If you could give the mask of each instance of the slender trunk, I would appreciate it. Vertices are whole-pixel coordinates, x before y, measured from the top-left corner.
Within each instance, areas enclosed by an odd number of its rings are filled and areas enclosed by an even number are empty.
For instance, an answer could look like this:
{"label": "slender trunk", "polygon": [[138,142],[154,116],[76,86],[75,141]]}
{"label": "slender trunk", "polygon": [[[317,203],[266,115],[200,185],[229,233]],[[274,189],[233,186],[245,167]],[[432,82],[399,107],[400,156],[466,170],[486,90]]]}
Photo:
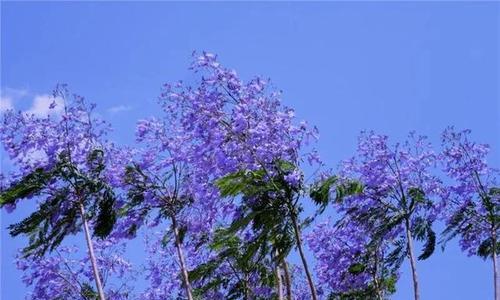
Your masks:
{"label": "slender trunk", "polygon": [[377,299],[378,300],[383,300],[383,298],[382,293],[380,288],[380,284],[377,278],[374,278],[375,291]]}
{"label": "slender trunk", "polygon": [[496,230],[497,229],[493,228],[492,233],[492,256],[494,279],[494,292],[495,300],[500,300],[500,291],[498,273],[497,256],[496,247],[497,241]]}
{"label": "slender trunk", "polygon": [[192,291],[191,286],[189,280],[188,273],[182,248],[181,242],[177,225],[177,221],[174,215],[172,218],[172,225],[174,233],[175,239],[175,244],[177,251],[179,259],[183,281],[186,291],[186,293],[188,300],[193,300]]}
{"label": "slender trunk", "polygon": [[94,251],[92,240],[90,234],[88,223],[85,214],[85,209],[82,202],[79,203],[82,221],[88,249],[91,263],[95,280],[97,290],[100,300],[105,300],[105,296],[100,276]]}
{"label": "slender trunk", "polygon": [[292,300],[292,293],[291,278],[287,262],[285,261],[282,262],[284,273],[285,282],[286,290],[286,299],[288,300]]}
{"label": "slender trunk", "polygon": [[249,279],[248,278],[248,274],[245,273],[244,290],[244,300],[249,300],[250,298],[248,284]]}
{"label": "slender trunk", "polygon": [[278,300],[283,300],[283,291],[282,284],[281,273],[280,268],[278,263],[275,268],[276,283],[277,295]]}
{"label": "slender trunk", "polygon": [[318,299],[316,289],[314,285],[312,277],[310,272],[308,266],[302,246],[301,236],[299,227],[297,222],[297,218],[295,210],[291,210],[291,217],[294,229],[294,232],[296,240],[297,247],[299,252],[303,267],[306,274],[306,276],[310,290],[311,294],[312,300],[316,300]]}
{"label": "slender trunk", "polygon": [[500,300],[499,287],[498,271],[497,260],[497,255],[495,252],[495,250],[493,250],[493,255],[492,260],[493,260],[494,278],[494,288],[495,300]]}
{"label": "slender trunk", "polygon": [[382,292],[379,280],[378,279],[379,268],[378,270],[379,262],[379,257],[377,251],[378,251],[378,247],[376,247],[375,254],[375,263],[374,261],[375,268],[373,274],[374,286],[377,299],[378,300],[383,300]]}
{"label": "slender trunk", "polygon": [[405,223],[408,246],[409,256],[412,273],[413,282],[414,294],[414,298],[415,300],[419,300],[420,299],[419,288],[418,278],[417,274],[415,257],[413,251],[413,240],[412,235],[410,229],[410,222],[408,218],[406,218]]}

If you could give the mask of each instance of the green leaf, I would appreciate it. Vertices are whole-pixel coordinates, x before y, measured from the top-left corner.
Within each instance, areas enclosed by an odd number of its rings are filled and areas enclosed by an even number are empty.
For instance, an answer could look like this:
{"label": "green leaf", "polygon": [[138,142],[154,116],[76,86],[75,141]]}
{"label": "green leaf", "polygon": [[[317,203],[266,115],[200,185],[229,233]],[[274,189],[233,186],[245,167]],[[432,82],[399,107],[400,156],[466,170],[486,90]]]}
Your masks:
{"label": "green leaf", "polygon": [[225,231],[226,234],[233,234],[242,229],[246,228],[250,222],[254,220],[261,212],[257,211],[254,211],[244,216],[233,221],[231,224]]}
{"label": "green leaf", "polygon": [[408,191],[408,193],[409,197],[415,201],[415,202],[424,203],[426,202],[425,193],[419,188],[410,188]]}
{"label": "green leaf", "polygon": [[349,273],[353,274],[354,275],[358,275],[364,272],[366,268],[366,266],[364,264],[360,263],[354,263],[356,264],[352,264],[348,269]]}
{"label": "green leaf", "polygon": [[[193,294],[194,292],[194,296],[199,297],[199,299],[204,299],[204,295],[209,291],[213,289],[216,290],[222,285],[226,283],[227,283],[228,279],[227,278],[223,278],[219,276],[215,276],[213,280],[210,281],[206,284],[200,287],[194,289]],[[191,276],[188,277],[191,279]]]}
{"label": "green leaf", "polygon": [[[487,259],[488,257],[492,257],[493,253],[493,239],[490,237],[481,242],[480,246],[478,248],[477,255],[484,259]],[[496,245],[496,249],[495,249],[497,254],[500,253],[500,242],[497,242]]]}
{"label": "green leaf", "polygon": [[[385,216],[381,216],[380,219],[383,220],[380,225],[376,227],[372,238],[374,241],[378,243],[381,239],[384,239],[387,233],[388,233],[398,226],[400,226],[404,220],[404,215],[400,214],[396,215],[385,218]],[[370,213],[377,213],[377,211],[373,211]]]}
{"label": "green leaf", "polygon": [[0,193],[0,208],[7,204],[12,204],[21,199],[38,194],[45,186],[47,182],[51,179],[54,173],[50,171],[46,171],[42,168],[39,168],[22,178],[20,181],[12,185],[7,189]]}
{"label": "green leaf", "polygon": [[84,282],[81,286],[81,290],[80,292],[84,299],[89,300],[98,300],[99,298],[98,294],[89,283]]}
{"label": "green leaf", "polygon": [[218,187],[222,197],[236,196],[242,192],[245,187],[245,172],[240,171],[226,176],[216,181],[216,186]]}
{"label": "green leaf", "polygon": [[237,171],[239,172],[232,173],[223,177],[216,181],[216,186],[218,187],[222,197],[233,197],[243,193],[248,186],[251,185],[253,178],[257,173],[249,171]]}
{"label": "green leaf", "polygon": [[105,180],[100,175],[104,167],[102,150],[94,150],[89,154],[88,159],[89,172],[83,172],[70,161],[69,154],[63,152],[59,156],[59,160],[52,169],[46,170],[39,168],[29,174],[0,194],[0,207],[20,199],[38,195],[51,183],[51,188],[47,192],[39,208],[26,218],[19,222],[9,226],[11,235],[15,236],[23,234],[29,237],[29,243],[23,250],[24,256],[42,256],[48,251],[56,249],[68,234],[74,234],[80,230],[81,219],[79,205],[83,204],[88,218],[94,223],[94,235],[105,238],[111,231],[116,221],[116,213],[114,209],[115,198],[112,189],[105,184]]}
{"label": "green leaf", "polygon": [[336,176],[331,176],[322,182],[316,184],[311,188],[310,192],[310,196],[313,201],[318,205],[325,208],[329,201],[330,197],[330,190],[335,183],[337,183],[338,179]]}
{"label": "green leaf", "polygon": [[99,209],[96,222],[95,221],[94,234],[100,238],[104,238],[109,235],[113,228],[117,218],[116,212],[114,207],[115,201],[115,195],[111,189],[106,189],[99,198],[98,205]]}
{"label": "green leaf", "polygon": [[186,235],[188,227],[187,226],[183,224],[184,225],[179,226],[179,238],[181,243],[185,242],[184,241],[184,239]]}
{"label": "green leaf", "polygon": [[446,243],[464,231],[464,228],[462,228],[462,225],[468,223],[470,215],[474,210],[474,204],[470,201],[469,204],[464,206],[458,210],[452,215],[448,224],[442,233],[442,238],[439,243],[442,245],[442,249],[444,250]]}
{"label": "green leaf", "polygon": [[283,160],[279,160],[276,165],[277,165],[278,169],[283,173],[288,173],[296,169],[296,166],[292,163],[288,161]]}
{"label": "green leaf", "polygon": [[202,264],[201,264],[197,267],[189,272],[188,276],[190,280],[194,282],[204,278],[206,277],[210,277],[211,275],[221,263],[219,259],[215,259]]}
{"label": "green leaf", "polygon": [[363,185],[359,182],[354,180],[350,180],[348,181],[343,183],[339,185],[337,185],[335,191],[336,191],[335,200],[338,204],[339,203],[343,201],[345,197],[352,196],[363,193]]}
{"label": "green leaf", "polygon": [[396,287],[397,279],[398,277],[394,275],[390,276],[389,276],[383,279],[383,283],[385,288],[389,294],[392,294],[396,292]]}
{"label": "green leaf", "polygon": [[97,176],[105,169],[104,158],[104,151],[100,149],[93,149],[95,150],[91,151],[87,158],[87,160],[90,166],[91,173],[93,176]]}
{"label": "green leaf", "polygon": [[414,219],[412,229],[412,233],[415,239],[421,241],[422,241],[426,239],[427,230],[429,226],[429,225],[426,219],[422,217],[418,217]]}
{"label": "green leaf", "polygon": [[386,260],[387,265],[391,267],[395,270],[399,269],[400,266],[403,262],[406,256],[407,256],[408,250],[406,242],[404,239],[400,239],[395,242],[395,246],[393,250],[387,255]]}
{"label": "green leaf", "polygon": [[337,176],[332,176],[319,183],[314,184],[311,188],[310,192],[310,196],[314,203],[320,207],[318,214],[322,213],[326,208],[328,204],[332,199],[332,188],[334,191],[335,197],[335,201],[339,203],[346,197],[351,196],[362,193],[363,187],[361,183],[357,181],[353,180],[349,180],[339,183],[339,180]]}
{"label": "green leaf", "polygon": [[429,224],[426,229],[426,240],[421,255],[417,258],[420,260],[424,260],[428,258],[434,253],[436,242],[436,235],[435,233],[432,229],[430,224]]}

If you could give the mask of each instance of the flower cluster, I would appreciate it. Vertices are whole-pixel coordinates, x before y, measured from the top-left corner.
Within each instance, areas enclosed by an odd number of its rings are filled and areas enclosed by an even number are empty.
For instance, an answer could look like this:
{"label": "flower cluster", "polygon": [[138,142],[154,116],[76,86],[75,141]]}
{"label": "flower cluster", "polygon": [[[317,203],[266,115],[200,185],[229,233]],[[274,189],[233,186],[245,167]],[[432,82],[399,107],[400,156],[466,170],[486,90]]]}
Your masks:
{"label": "flower cluster", "polygon": [[[426,137],[410,133],[408,140],[401,144],[397,143],[392,148],[389,144],[387,136],[375,134],[374,132],[363,132],[359,139],[357,155],[349,160],[343,162],[340,172],[341,176],[345,178],[357,180],[363,185],[363,192],[346,198],[339,207],[339,211],[345,213],[355,211],[356,215],[371,218],[376,210],[386,217],[408,219],[409,224],[412,228],[418,226],[417,222],[424,220],[430,224],[434,222],[441,209],[441,205],[435,201],[441,194],[443,188],[441,180],[435,174],[437,157]],[[386,239],[393,239],[404,232],[403,223],[400,223],[386,232]],[[374,222],[380,225],[380,220],[372,220],[368,222]]]}
{"label": "flower cluster", "polygon": [[[240,79],[235,71],[222,66],[217,62],[215,54],[203,53],[197,57],[192,66],[193,71],[200,75],[200,82],[195,88],[181,82],[165,85],[161,98],[161,103],[171,122],[181,125],[183,132],[191,143],[191,158],[198,170],[212,178],[217,178],[239,170],[256,170],[264,167],[272,171],[276,161],[287,161],[297,165],[306,155],[312,162],[318,160],[316,151],[301,154],[301,149],[318,136],[316,128],[309,130],[305,121],[295,126],[293,109],[281,105],[281,93],[273,89],[269,81],[260,77],[256,77],[246,82]],[[202,182],[195,181],[196,191],[205,194],[206,186],[205,178],[201,176]],[[297,171],[287,178],[295,185],[300,177]]]}
{"label": "flower cluster", "polygon": [[368,246],[369,242],[369,234],[363,230],[361,225],[350,222],[345,226],[338,227],[332,226],[331,221],[319,223],[307,236],[306,240],[318,263],[316,270],[319,285],[326,286],[328,290],[338,292],[349,292],[347,291],[366,288],[373,278],[368,272],[354,273],[349,272],[350,268],[358,263],[362,263],[365,250]]}
{"label": "flower cluster", "polygon": [[[3,179],[2,186],[6,187],[39,168],[48,170],[61,160],[61,155],[68,155],[72,163],[82,172],[87,172],[91,167],[88,163],[88,158],[92,151],[96,149],[103,150],[105,163],[107,165],[113,161],[112,155],[107,151],[113,149],[113,144],[107,141],[106,137],[111,129],[107,123],[93,113],[96,105],[87,103],[84,98],[78,95],[71,95],[65,85],[58,85],[53,94],[53,101],[49,108],[55,112],[44,116],[38,116],[28,112],[9,110],[4,113],[2,125],[0,129],[0,139],[14,167],[7,176],[2,172]],[[55,110],[60,105],[65,107],[61,110]],[[113,176],[113,172],[107,172],[107,176]]]}
{"label": "flower cluster", "polygon": [[[33,291],[27,294],[26,299],[40,300],[45,299],[85,299],[95,297],[96,292],[93,286],[94,276],[87,254],[74,244],[73,246],[61,246],[49,256],[34,258],[26,258],[20,255],[16,258],[17,268],[24,272],[23,281],[27,286],[33,286]],[[99,265],[103,271],[103,283],[109,299],[116,300],[132,299],[133,286],[130,284],[135,277],[131,263],[124,259],[125,245],[117,240],[111,238],[106,240],[98,241],[95,245]]]}

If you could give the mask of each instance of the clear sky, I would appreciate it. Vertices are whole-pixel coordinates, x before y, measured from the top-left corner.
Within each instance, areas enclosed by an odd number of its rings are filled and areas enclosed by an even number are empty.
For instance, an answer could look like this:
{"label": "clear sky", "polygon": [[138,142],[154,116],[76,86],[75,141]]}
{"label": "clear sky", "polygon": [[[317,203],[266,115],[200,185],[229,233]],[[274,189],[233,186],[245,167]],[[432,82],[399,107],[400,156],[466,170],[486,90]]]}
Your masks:
{"label": "clear sky", "polygon": [[[386,2],[290,3],[26,3],[1,2],[1,75],[2,105],[35,110],[58,81],[68,83],[73,91],[98,104],[98,111],[115,125],[113,138],[122,143],[132,143],[135,120],[154,114],[157,110],[155,103],[162,83],[190,77],[187,67],[193,50],[205,50],[217,53],[222,63],[237,70],[245,78],[258,74],[271,77],[275,85],[284,91],[284,102],[296,109],[298,117],[318,126],[321,134],[319,149],[325,162],[332,167],[354,152],[358,131],[370,128],[398,140],[414,129],[437,140],[442,129],[448,125],[472,129],[475,140],[491,143],[493,150],[490,163],[500,168],[500,132],[499,53],[500,3],[431,2],[413,3]],[[443,254],[440,250],[428,260],[418,263],[422,300],[452,300],[493,299],[491,264],[474,257],[465,257],[453,241]],[[13,254],[24,241],[10,239],[4,227],[24,215],[25,211],[9,215],[2,212],[1,257],[1,300],[21,300],[26,290],[20,280],[21,275],[11,263]],[[409,300],[412,294],[408,267],[405,263],[397,294],[392,299]],[[7,158],[2,157],[2,169],[8,168]]]}

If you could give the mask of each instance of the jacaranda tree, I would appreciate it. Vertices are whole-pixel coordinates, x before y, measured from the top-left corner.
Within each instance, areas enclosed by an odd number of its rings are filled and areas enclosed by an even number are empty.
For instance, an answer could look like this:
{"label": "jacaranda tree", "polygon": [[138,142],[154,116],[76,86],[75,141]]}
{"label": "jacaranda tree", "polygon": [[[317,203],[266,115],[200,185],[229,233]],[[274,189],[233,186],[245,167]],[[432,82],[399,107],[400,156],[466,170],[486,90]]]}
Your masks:
{"label": "jacaranda tree", "polygon": [[189,166],[186,160],[186,152],[180,152],[189,147],[184,137],[172,130],[171,124],[166,124],[160,121],[152,120],[144,120],[139,123],[137,141],[146,145],[139,161],[127,166],[124,181],[124,186],[127,191],[129,200],[123,208],[123,213],[130,222],[129,234],[133,234],[147,216],[155,212],[159,224],[161,219],[166,219],[171,224],[171,230],[166,230],[165,239],[172,235],[177,252],[180,271],[188,300],[193,300],[192,290],[188,275],[188,270],[182,244],[187,228],[178,220],[183,218],[183,214],[193,201],[193,197],[189,187]]}
{"label": "jacaranda tree", "polygon": [[[330,177],[322,184],[329,187],[340,196],[339,212],[372,230],[367,234],[371,239],[370,246],[372,247],[392,241],[392,246],[387,256],[394,266],[398,267],[407,256],[411,267],[415,300],[420,299],[419,284],[416,266],[416,257],[413,243],[415,239],[425,242],[423,251],[418,259],[427,259],[434,252],[436,236],[431,226],[436,218],[438,208],[433,201],[441,190],[442,183],[433,173],[436,162],[436,156],[426,138],[412,133],[406,142],[392,146],[388,143],[388,137],[370,132],[363,132],[360,137],[356,156],[344,162],[339,173],[339,180],[335,177]],[[352,182],[357,182],[362,185],[358,192],[352,193],[344,193],[352,188]],[[355,190],[359,189],[354,185]]]}
{"label": "jacaranda tree", "polygon": [[498,272],[498,255],[500,251],[499,227],[500,223],[500,192],[499,171],[490,167],[486,159],[490,148],[485,144],[480,144],[470,140],[470,130],[457,131],[453,127],[449,127],[442,133],[442,149],[441,159],[443,171],[453,180],[443,193],[443,205],[447,208],[442,211],[447,226],[443,233],[442,244],[459,235],[461,249],[471,255],[477,255],[485,259],[491,258],[493,266],[493,279],[495,299],[500,299],[500,292]]}
{"label": "jacaranda tree", "polygon": [[[247,82],[243,82],[234,71],[221,66],[213,54],[204,53],[197,58],[192,68],[195,72],[201,74],[199,84],[195,87],[181,83],[165,86],[164,98],[166,105],[172,116],[177,116],[194,145],[191,159],[199,170],[203,170],[220,190],[220,197],[239,198],[237,213],[233,219],[230,232],[236,232],[246,229],[251,222],[255,240],[249,244],[246,255],[252,257],[258,253],[265,254],[260,257],[273,257],[278,274],[281,264],[293,245],[297,246],[310,287],[312,298],[317,298],[313,281],[303,250],[301,238],[299,214],[300,210],[299,199],[303,190],[303,175],[299,168],[303,157],[300,149],[313,132],[308,130],[305,124],[293,125],[293,110],[280,105],[280,94],[269,88],[266,80],[258,77]],[[200,193],[207,193],[206,184],[202,184]]]}
{"label": "jacaranda tree", "polygon": [[[83,98],[76,95],[70,96],[65,86],[61,84],[54,92],[54,101],[50,108],[60,105],[64,106],[62,114],[50,114],[44,117],[39,117],[29,113],[9,111],[4,116],[1,132],[1,136],[4,147],[15,167],[10,176],[4,176],[7,182],[3,182],[0,197],[0,206],[12,211],[21,199],[30,199],[37,202],[30,205],[37,206],[34,212],[22,221],[9,226],[11,235],[16,236],[22,234],[29,238],[29,243],[23,250],[23,256],[43,257],[47,251],[55,251],[67,235],[79,233],[83,228],[98,295],[101,300],[105,299],[103,286],[94,250],[91,227],[95,236],[101,238],[108,236],[112,229],[116,219],[114,207],[115,197],[113,190],[108,183],[105,169],[108,161],[107,150],[111,145],[105,139],[107,128],[105,123],[92,115],[93,105],[87,105]],[[63,103],[56,103],[60,98]]]}

